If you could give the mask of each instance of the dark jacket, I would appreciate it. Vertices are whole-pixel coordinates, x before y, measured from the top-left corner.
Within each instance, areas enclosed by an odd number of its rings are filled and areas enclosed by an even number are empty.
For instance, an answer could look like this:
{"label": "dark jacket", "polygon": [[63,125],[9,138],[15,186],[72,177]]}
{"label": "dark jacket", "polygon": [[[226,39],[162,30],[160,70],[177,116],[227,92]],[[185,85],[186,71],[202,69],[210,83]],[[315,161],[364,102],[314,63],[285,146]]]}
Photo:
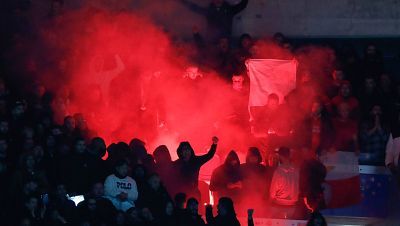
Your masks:
{"label": "dark jacket", "polygon": [[[235,151],[231,151],[226,158],[225,163],[214,170],[211,177],[210,185],[209,189],[212,191],[217,192],[220,197],[226,196],[236,200],[240,194],[241,188],[228,188],[228,184],[233,183],[241,182],[243,178],[240,167],[240,161]],[[233,160],[237,160],[237,165],[233,166],[229,164]]]}
{"label": "dark jacket", "polygon": [[[173,163],[175,169],[176,175],[178,179],[176,183],[177,188],[176,193],[181,192],[185,192],[188,196],[192,195],[199,196],[198,185],[198,181],[199,173],[201,166],[210,160],[215,154],[217,145],[213,144],[207,154],[200,156],[196,156],[193,150],[188,142],[182,142],[179,146],[177,150],[179,159]],[[191,153],[191,157],[189,161],[185,162],[182,158],[182,152],[185,145],[190,149]]]}

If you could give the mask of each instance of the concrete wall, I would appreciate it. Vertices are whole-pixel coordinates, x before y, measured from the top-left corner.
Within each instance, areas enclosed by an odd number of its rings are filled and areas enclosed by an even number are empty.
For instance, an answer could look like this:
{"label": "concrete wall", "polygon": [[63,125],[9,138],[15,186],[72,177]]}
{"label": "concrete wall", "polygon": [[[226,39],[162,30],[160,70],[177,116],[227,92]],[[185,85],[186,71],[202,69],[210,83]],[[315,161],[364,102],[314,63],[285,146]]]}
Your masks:
{"label": "concrete wall", "polygon": [[[246,32],[257,36],[268,35],[279,31],[291,36],[332,37],[389,37],[393,37],[400,36],[400,0],[249,0],[248,8],[235,18],[234,30],[236,35]],[[231,2],[236,2],[239,0],[231,0]]]}

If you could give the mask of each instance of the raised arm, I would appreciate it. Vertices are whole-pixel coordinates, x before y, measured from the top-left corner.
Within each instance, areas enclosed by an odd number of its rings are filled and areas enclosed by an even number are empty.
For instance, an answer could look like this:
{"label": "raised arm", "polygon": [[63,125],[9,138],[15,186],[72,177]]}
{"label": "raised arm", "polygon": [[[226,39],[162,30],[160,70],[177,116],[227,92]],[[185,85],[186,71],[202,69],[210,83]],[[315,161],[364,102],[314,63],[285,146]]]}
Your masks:
{"label": "raised arm", "polygon": [[200,166],[204,164],[213,158],[216,152],[217,145],[219,140],[217,137],[213,137],[212,140],[213,143],[212,144],[210,149],[207,154],[200,156],[198,156],[198,159]]}
{"label": "raised arm", "polygon": [[200,5],[195,4],[192,2],[188,0],[181,0],[182,4],[188,8],[192,11],[198,13],[198,14],[207,15],[207,8],[199,6]]}
{"label": "raised arm", "polygon": [[248,0],[240,0],[242,1],[237,4],[232,6],[231,5],[231,10],[234,15],[240,12],[246,8],[248,4]]}

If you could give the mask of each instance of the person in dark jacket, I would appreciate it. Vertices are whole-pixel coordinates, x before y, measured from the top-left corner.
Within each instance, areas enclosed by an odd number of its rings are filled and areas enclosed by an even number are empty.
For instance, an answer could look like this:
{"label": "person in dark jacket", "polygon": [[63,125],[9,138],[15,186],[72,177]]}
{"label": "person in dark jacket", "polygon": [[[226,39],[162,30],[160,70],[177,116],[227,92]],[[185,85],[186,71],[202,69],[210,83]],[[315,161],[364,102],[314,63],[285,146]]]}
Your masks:
{"label": "person in dark jacket", "polygon": [[[255,203],[254,202],[255,200],[260,201],[262,200],[265,194],[267,188],[267,184],[269,184],[272,178],[272,174],[268,173],[269,169],[267,169],[262,163],[261,165],[262,159],[261,154],[258,148],[254,147],[250,147],[247,153],[246,158],[246,162],[240,166],[243,176],[243,191],[246,191],[247,196],[253,197],[249,206],[246,207],[254,207]],[[268,174],[271,177],[267,178]],[[261,204],[260,202],[256,204]]]}
{"label": "person in dark jacket", "polygon": [[230,5],[230,4],[223,0],[212,0],[207,8],[199,6],[187,0],[182,0],[183,3],[190,9],[195,12],[206,16],[207,20],[207,35],[209,40],[213,42],[217,40],[218,38],[223,36],[230,37],[232,32],[233,17],[247,7],[248,0],[241,0],[238,4],[234,5]]}
{"label": "person in dark jacket", "polygon": [[186,205],[186,209],[184,217],[182,222],[181,223],[182,225],[199,226],[204,226],[206,225],[204,221],[201,216],[198,212],[198,205],[199,205],[198,201],[194,198],[189,198]]}
{"label": "person in dark jacket", "polygon": [[232,150],[228,155],[225,160],[224,164],[215,169],[212,174],[209,188],[213,193],[214,197],[229,197],[238,202],[242,189],[242,175],[240,167],[240,161],[236,152]]}
{"label": "person in dark jacket", "polygon": [[144,208],[148,208],[156,219],[160,218],[163,214],[164,212],[165,206],[171,199],[163,185],[161,183],[160,178],[157,174],[153,174],[148,177],[148,178],[145,185],[143,190],[138,199],[137,204],[139,207]]}
{"label": "person in dark jacket", "polygon": [[207,222],[209,226],[240,226],[240,223],[237,218],[236,215],[233,202],[231,198],[225,197],[221,197],[218,202],[217,209],[218,214],[215,218],[213,215],[211,206],[210,205],[206,212],[206,216]]}
{"label": "person in dark jacket", "polygon": [[218,137],[213,137],[211,147],[207,154],[200,156],[196,156],[194,151],[189,142],[181,142],[177,150],[177,152],[179,159],[174,162],[174,166],[176,173],[176,178],[180,178],[180,181],[176,183],[177,188],[176,193],[180,192],[184,192],[188,197],[192,196],[200,199],[200,192],[198,188],[198,181],[199,173],[201,166],[207,162],[215,155],[218,141]]}

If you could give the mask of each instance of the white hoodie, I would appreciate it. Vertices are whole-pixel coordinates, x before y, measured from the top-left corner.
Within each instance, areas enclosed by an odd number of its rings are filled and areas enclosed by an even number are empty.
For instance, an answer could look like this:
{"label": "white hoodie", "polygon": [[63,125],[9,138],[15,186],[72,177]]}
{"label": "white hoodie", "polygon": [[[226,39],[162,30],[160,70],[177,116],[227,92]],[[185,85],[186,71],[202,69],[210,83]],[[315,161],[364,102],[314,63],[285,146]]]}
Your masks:
{"label": "white hoodie", "polygon": [[274,172],[271,184],[270,191],[270,197],[273,202],[279,205],[295,205],[298,200],[299,192],[299,170],[291,166],[284,166],[280,165]]}
{"label": "white hoodie", "polygon": [[399,166],[400,145],[400,137],[393,138],[393,134],[390,134],[390,135],[386,148],[386,152],[385,163],[387,167],[390,164],[392,164],[397,167]]}
{"label": "white hoodie", "polygon": [[[104,185],[105,189],[105,197],[109,199],[114,205],[118,210],[126,211],[127,210],[132,207],[135,207],[135,203],[133,203],[137,200],[138,196],[138,192],[137,187],[135,180],[128,176],[122,179],[119,178],[113,174],[106,178]],[[117,197],[121,192],[127,193],[128,198],[124,201],[119,200]]]}

